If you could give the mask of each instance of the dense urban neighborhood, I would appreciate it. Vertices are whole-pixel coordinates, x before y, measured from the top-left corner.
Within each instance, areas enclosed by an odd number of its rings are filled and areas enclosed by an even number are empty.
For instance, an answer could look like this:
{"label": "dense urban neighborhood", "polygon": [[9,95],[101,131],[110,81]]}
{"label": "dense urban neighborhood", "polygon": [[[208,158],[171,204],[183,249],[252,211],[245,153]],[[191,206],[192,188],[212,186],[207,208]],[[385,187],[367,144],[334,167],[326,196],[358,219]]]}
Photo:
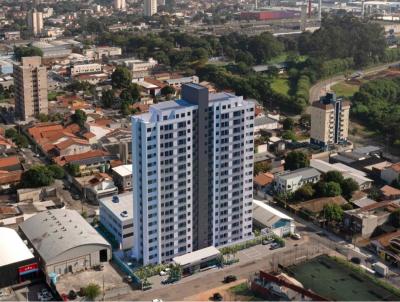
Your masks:
{"label": "dense urban neighborhood", "polygon": [[373,1],[201,0],[0,0],[0,301],[334,301],[400,301],[400,107],[400,2]]}

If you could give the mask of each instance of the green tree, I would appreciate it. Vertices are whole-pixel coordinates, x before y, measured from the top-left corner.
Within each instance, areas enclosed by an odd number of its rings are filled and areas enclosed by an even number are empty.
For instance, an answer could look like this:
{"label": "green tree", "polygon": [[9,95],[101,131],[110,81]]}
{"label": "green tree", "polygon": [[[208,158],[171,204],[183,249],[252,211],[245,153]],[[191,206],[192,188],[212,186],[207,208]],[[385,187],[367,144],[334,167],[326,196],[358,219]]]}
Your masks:
{"label": "green tree", "polygon": [[341,189],[340,184],[339,184],[335,182],[331,181],[332,182],[325,183],[324,194],[325,197],[333,197],[338,196],[342,194],[342,190]]}
{"label": "green tree", "polygon": [[294,128],[294,120],[292,118],[288,117],[283,121],[282,125],[283,123],[283,129],[286,130],[293,130]]}
{"label": "green tree", "polygon": [[254,164],[254,175],[259,175],[257,174],[268,172],[270,169],[271,171],[271,165],[269,163],[265,162],[258,162]]}
{"label": "green tree", "polygon": [[129,69],[127,67],[121,66],[117,66],[115,70],[112,74],[111,77],[111,81],[113,88],[121,89],[126,88],[128,88],[132,83],[132,76]]}
{"label": "green tree", "polygon": [[283,139],[287,140],[291,140],[295,142],[297,139],[296,135],[293,130],[287,130],[283,132],[282,137]]}
{"label": "green tree", "polygon": [[29,144],[29,142],[27,138],[23,135],[22,134],[18,134],[14,139],[15,140],[13,140],[16,145],[21,148],[27,148]]}
{"label": "green tree", "polygon": [[341,206],[338,205],[333,203],[329,203],[329,204],[324,205],[323,210],[323,214],[325,219],[330,222],[341,222],[343,218],[343,214],[344,212]]}
{"label": "green tree", "polygon": [[74,114],[71,115],[71,119],[74,123],[78,124],[81,128],[83,128],[85,123],[87,119],[87,115],[86,114],[83,110],[77,109]]}
{"label": "green tree", "polygon": [[84,294],[90,301],[94,301],[101,293],[101,289],[99,285],[95,283],[89,283],[84,289]]}
{"label": "green tree", "polygon": [[5,134],[6,138],[14,139],[18,134],[18,132],[14,129],[16,128],[10,128],[5,130]]}
{"label": "green tree", "polygon": [[75,177],[80,175],[80,168],[78,164],[70,163],[68,163],[65,167],[66,171],[70,174]]}
{"label": "green tree", "polygon": [[28,170],[22,173],[21,180],[20,184],[22,188],[34,188],[51,185],[54,181],[54,180],[51,173],[47,168],[46,166],[42,165],[34,165]]}
{"label": "green tree", "polygon": [[140,89],[139,85],[133,83],[129,85],[129,87],[121,91],[120,98],[122,102],[125,102],[129,104],[132,104],[138,101],[140,96]]}
{"label": "green tree", "polygon": [[343,180],[340,185],[341,185],[342,195],[347,199],[351,199],[352,195],[355,191],[359,190],[359,186],[357,182],[353,179],[349,178]]}
{"label": "green tree", "polygon": [[102,94],[101,100],[103,107],[107,108],[111,108],[115,101],[114,92],[114,90],[106,90],[108,91],[104,91]]}
{"label": "green tree", "polygon": [[64,178],[65,173],[64,172],[63,168],[62,168],[59,166],[54,164],[52,165],[47,166],[47,168],[50,172],[52,177],[56,179],[60,179]]}
{"label": "green tree", "polygon": [[301,151],[293,151],[288,153],[285,159],[285,170],[294,170],[306,167],[308,167],[310,163],[308,156],[308,155]]}
{"label": "green tree", "polygon": [[315,193],[315,191],[312,185],[313,184],[305,184],[296,191],[294,197],[297,201],[303,201],[312,199]]}
{"label": "green tree", "polygon": [[171,85],[168,85],[164,86],[161,90],[161,94],[164,96],[169,96],[175,94],[175,90],[174,87],[170,86]]}
{"label": "green tree", "polygon": [[41,56],[42,58],[43,54],[43,51],[39,48],[32,46],[22,46],[20,47],[14,47],[14,54],[15,58],[17,61],[21,61],[22,57]]}
{"label": "green tree", "polygon": [[341,173],[338,171],[328,171],[325,176],[325,181],[328,182],[335,182],[341,184],[344,180],[342,173]]}

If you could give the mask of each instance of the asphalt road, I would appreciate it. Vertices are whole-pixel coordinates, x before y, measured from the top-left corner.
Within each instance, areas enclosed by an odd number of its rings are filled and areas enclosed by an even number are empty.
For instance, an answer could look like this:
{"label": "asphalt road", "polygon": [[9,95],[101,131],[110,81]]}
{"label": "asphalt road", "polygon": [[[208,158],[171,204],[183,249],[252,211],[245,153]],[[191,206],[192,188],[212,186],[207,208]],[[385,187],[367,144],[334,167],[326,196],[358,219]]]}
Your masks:
{"label": "asphalt road", "polygon": [[302,259],[309,256],[322,253],[331,252],[327,247],[315,240],[308,238],[304,238],[300,241],[288,240],[286,247],[267,252],[253,259],[249,259],[221,269],[214,269],[196,274],[185,278],[181,280],[176,284],[163,286],[162,288],[152,289],[147,291],[135,290],[123,297],[119,297],[121,301],[150,301],[157,298],[166,301],[179,301],[202,292],[221,286],[223,282],[224,277],[231,274],[235,275],[239,279],[250,279],[254,274],[260,270],[270,271],[274,268],[276,268],[278,263],[288,265],[287,260],[292,263],[298,259]]}
{"label": "asphalt road", "polygon": [[[345,80],[345,76],[343,75],[338,75],[318,82],[310,88],[309,93],[309,101],[311,105],[314,102],[319,100],[319,98],[327,93],[333,85],[337,84],[337,83]],[[400,64],[400,60],[395,62],[389,63],[370,68],[364,69],[366,70],[360,70],[364,73],[363,74],[362,78],[367,75],[369,75],[377,73],[386,69],[393,65]]]}

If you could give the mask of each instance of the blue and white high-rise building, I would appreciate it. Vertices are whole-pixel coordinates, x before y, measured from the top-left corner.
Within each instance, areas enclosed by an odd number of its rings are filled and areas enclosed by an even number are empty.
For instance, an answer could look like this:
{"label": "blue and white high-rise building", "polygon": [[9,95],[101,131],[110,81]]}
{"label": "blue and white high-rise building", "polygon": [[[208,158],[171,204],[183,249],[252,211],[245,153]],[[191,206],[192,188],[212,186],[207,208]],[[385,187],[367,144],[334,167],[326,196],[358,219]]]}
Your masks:
{"label": "blue and white high-rise building", "polygon": [[173,257],[210,246],[221,246],[244,240],[252,237],[252,205],[254,144],[253,139],[254,117],[254,104],[230,93],[209,94],[207,88],[196,84],[182,85],[182,100],[168,101],[152,105],[149,112],[132,117],[132,127],[133,143],[132,150],[133,172],[134,233],[133,256],[144,264],[169,262]]}

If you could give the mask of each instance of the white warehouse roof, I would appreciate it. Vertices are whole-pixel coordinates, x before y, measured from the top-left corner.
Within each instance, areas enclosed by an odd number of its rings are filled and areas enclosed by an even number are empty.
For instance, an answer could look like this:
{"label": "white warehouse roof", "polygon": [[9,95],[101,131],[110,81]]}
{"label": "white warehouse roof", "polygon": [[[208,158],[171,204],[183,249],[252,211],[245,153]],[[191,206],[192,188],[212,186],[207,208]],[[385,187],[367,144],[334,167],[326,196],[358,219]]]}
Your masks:
{"label": "white warehouse roof", "polygon": [[5,227],[0,227],[0,267],[8,265],[14,263],[20,262],[34,258],[34,256],[27,246],[24,243],[15,230]]}

